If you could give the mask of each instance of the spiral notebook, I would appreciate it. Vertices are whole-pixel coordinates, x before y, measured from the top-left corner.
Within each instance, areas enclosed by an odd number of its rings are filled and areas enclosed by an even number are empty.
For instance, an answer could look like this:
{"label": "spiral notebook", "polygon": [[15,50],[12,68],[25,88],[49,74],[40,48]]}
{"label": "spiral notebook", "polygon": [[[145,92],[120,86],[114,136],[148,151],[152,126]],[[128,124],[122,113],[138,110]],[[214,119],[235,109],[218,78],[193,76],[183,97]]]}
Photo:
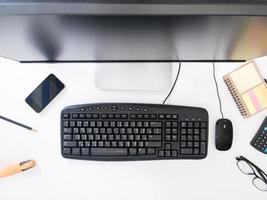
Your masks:
{"label": "spiral notebook", "polygon": [[243,116],[246,118],[251,116],[259,112],[267,107],[267,86],[257,67],[255,61],[251,61],[242,66],[228,74],[223,77],[226,84],[236,103],[238,108]]}

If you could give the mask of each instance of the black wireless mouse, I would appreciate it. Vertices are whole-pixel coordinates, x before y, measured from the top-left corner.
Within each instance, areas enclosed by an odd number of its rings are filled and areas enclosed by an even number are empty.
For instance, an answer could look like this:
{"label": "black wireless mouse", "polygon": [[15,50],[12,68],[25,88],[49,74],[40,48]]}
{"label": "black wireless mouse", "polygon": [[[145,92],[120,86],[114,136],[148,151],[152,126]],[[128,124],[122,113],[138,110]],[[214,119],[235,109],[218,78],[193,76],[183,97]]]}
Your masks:
{"label": "black wireless mouse", "polygon": [[215,143],[217,150],[224,151],[228,150],[230,149],[232,145],[233,135],[233,129],[232,122],[228,119],[221,119],[217,120],[216,124],[215,139]]}

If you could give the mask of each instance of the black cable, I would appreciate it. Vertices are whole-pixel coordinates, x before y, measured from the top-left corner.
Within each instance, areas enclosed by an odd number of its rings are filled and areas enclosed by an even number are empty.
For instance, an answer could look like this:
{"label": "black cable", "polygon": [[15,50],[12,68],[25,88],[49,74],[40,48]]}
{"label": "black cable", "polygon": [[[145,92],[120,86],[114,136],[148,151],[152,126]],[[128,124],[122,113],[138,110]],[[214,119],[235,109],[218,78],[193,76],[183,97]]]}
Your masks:
{"label": "black cable", "polygon": [[179,63],[178,69],[175,80],[170,91],[167,96],[163,102],[163,104],[165,104],[172,92],[175,87],[176,84],[180,73],[181,67],[181,63]]}
{"label": "black cable", "polygon": [[220,112],[223,119],[224,117],[224,115],[222,109],[222,105],[220,96],[219,92],[218,85],[216,78],[215,71],[215,65],[213,61],[213,76],[216,88],[218,100],[219,102]]}

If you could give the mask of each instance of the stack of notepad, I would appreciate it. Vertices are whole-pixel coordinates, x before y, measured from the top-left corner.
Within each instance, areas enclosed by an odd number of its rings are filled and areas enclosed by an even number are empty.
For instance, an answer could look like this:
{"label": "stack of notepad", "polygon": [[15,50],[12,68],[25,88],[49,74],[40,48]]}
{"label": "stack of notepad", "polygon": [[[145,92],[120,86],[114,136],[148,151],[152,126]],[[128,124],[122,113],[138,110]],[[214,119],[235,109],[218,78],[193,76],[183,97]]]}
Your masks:
{"label": "stack of notepad", "polygon": [[255,62],[251,61],[252,62],[247,63],[239,68],[228,74],[224,76],[224,80],[230,91],[242,115],[247,118],[266,108],[267,106],[267,86],[258,69]]}

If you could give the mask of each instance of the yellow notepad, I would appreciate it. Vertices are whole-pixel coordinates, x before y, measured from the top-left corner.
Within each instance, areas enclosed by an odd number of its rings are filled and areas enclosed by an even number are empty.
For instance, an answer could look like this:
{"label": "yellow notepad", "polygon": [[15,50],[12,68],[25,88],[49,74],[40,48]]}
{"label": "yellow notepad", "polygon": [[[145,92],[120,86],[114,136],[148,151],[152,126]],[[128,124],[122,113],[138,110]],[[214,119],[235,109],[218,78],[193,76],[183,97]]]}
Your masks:
{"label": "yellow notepad", "polygon": [[255,61],[251,61],[242,66],[228,74],[224,76],[224,80],[230,91],[241,113],[245,118],[249,117],[266,108],[267,108],[267,86],[256,65]]}

